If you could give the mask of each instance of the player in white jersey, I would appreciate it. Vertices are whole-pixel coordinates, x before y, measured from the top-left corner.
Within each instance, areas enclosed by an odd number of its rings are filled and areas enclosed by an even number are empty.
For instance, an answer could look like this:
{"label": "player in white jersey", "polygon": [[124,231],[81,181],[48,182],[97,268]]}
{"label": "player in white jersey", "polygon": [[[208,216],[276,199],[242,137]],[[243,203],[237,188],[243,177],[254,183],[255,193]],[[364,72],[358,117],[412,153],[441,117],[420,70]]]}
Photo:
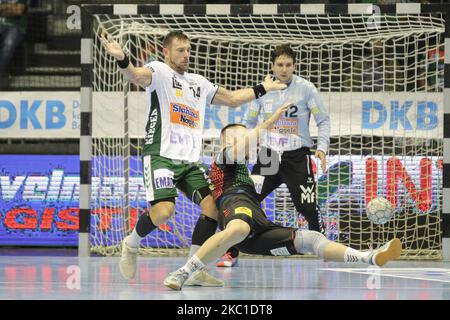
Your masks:
{"label": "player in white jersey", "polygon": [[[285,183],[289,191],[296,210],[304,216],[308,223],[310,230],[321,232],[322,228],[319,222],[319,211],[316,204],[316,188],[310,155],[310,149],[313,145],[309,129],[309,123],[312,114],[318,128],[318,141],[315,156],[320,159],[323,172],[326,172],[326,154],[328,149],[330,133],[330,121],[328,113],[322,102],[317,89],[311,82],[294,74],[295,68],[295,52],[287,45],[282,45],[275,48],[271,55],[272,63],[272,69],[274,77],[287,85],[286,89],[275,92],[271,92],[260,98],[249,103],[243,123],[247,128],[254,128],[258,123],[262,123],[284,104],[288,102],[293,102],[293,104],[270,130],[261,136],[260,145],[257,162],[252,170],[252,176],[261,201],[281,184]],[[236,264],[238,252],[235,248],[231,248],[216,265],[220,267],[228,267]]]}
{"label": "player in white jersey", "polygon": [[[115,58],[123,75],[133,83],[146,89],[149,111],[143,153],[143,168],[147,199],[151,206],[149,212],[140,216],[132,233],[123,240],[122,247],[122,255],[120,261],[120,271],[125,278],[130,279],[135,277],[137,252],[142,239],[173,215],[175,207],[175,199],[178,195],[177,188],[184,192],[190,199],[201,207],[202,213],[193,231],[190,257],[211,236],[217,231],[217,209],[212,198],[205,167],[198,163],[200,156],[205,109],[207,104],[214,104],[237,106],[262,96],[268,91],[282,89],[287,86],[267,76],[264,82],[252,88],[231,91],[213,84],[201,75],[188,73],[191,44],[187,36],[182,31],[172,31],[167,34],[163,42],[164,63],[154,61],[141,68],[134,67],[125,54],[120,45],[106,34],[102,34],[102,41],[106,51]],[[218,286],[224,284],[204,271],[191,276],[190,284],[197,285]]]}
{"label": "player in white jersey", "polygon": [[144,66],[152,71],[152,82],[146,89],[149,108],[149,120],[146,130],[144,154],[157,155],[174,160],[180,160],[193,163],[199,161],[202,142],[202,121],[204,117],[206,104],[211,102],[218,88],[201,75],[186,73],[181,74],[177,73],[167,64],[158,61],[154,61]]}

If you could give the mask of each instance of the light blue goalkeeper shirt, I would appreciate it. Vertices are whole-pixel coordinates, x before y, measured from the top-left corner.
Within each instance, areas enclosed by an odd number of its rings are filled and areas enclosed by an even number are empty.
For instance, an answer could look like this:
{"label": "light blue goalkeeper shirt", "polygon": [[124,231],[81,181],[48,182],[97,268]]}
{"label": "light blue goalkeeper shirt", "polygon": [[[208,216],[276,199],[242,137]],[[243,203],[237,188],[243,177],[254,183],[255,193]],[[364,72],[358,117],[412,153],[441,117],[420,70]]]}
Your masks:
{"label": "light blue goalkeeper shirt", "polygon": [[261,135],[260,145],[271,149],[280,153],[286,151],[298,149],[302,147],[313,147],[313,141],[310,135],[309,125],[311,114],[312,114],[318,127],[318,143],[317,150],[321,150],[326,154],[328,150],[330,135],[330,120],[329,115],[320,97],[317,89],[312,83],[305,79],[293,74],[293,79],[286,89],[269,92],[260,98],[250,102],[248,108],[244,117],[243,122],[248,128],[253,128],[257,125],[263,122],[273,114],[273,112],[287,102],[293,102],[294,105],[265,133]]}

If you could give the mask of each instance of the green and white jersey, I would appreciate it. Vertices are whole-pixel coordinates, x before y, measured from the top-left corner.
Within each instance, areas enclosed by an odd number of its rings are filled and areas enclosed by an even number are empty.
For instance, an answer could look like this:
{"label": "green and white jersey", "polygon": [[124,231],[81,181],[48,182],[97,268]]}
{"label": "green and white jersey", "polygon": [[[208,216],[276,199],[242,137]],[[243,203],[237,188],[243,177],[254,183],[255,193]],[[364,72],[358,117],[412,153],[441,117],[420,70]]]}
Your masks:
{"label": "green and white jersey", "polygon": [[202,145],[202,135],[206,105],[211,103],[218,88],[203,76],[186,72],[182,75],[176,72],[165,63],[154,61],[145,66],[152,70],[152,84],[146,88],[148,103],[148,119],[146,127],[145,144],[143,150],[143,155],[159,155],[171,159],[192,162],[199,162]]}

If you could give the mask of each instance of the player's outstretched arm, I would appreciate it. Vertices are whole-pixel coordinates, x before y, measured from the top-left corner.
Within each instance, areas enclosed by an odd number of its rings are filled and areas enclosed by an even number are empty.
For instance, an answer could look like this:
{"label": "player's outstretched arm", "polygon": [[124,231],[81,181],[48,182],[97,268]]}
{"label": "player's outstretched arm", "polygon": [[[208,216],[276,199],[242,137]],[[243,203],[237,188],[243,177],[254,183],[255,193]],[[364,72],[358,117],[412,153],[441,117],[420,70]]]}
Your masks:
{"label": "player's outstretched arm", "polygon": [[265,79],[261,84],[251,88],[248,88],[231,91],[226,89],[222,87],[219,87],[215,96],[212,102],[213,104],[231,106],[236,107],[242,104],[261,97],[267,92],[277,90],[285,89],[287,85],[282,83],[278,80],[273,80],[271,76],[267,75]]}
{"label": "player's outstretched arm", "polygon": [[283,105],[274,112],[271,117],[255,128],[247,132],[243,139],[239,139],[236,143],[231,149],[232,154],[238,159],[243,155],[247,156],[250,149],[250,145],[256,145],[256,143],[250,143],[256,141],[262,133],[273,125],[273,124],[294,104],[290,102]]}
{"label": "player's outstretched arm", "polygon": [[[119,43],[112,39],[106,34],[102,34],[101,39],[103,45],[107,53],[116,58],[119,63],[119,69],[124,76],[130,81],[135,84],[143,87],[147,87],[151,84],[152,78],[152,73],[150,68],[138,68],[134,67],[132,63],[128,62],[127,64],[128,59],[125,54]],[[123,65],[120,65],[121,61]]]}

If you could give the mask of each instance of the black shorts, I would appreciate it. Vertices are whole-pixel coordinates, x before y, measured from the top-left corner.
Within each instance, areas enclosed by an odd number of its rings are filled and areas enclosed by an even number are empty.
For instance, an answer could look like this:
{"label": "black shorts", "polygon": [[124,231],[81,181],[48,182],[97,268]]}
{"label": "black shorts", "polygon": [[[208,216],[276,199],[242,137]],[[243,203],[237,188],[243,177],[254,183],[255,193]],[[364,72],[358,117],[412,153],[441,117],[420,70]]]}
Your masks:
{"label": "black shorts", "polygon": [[[285,152],[281,154],[281,163],[277,153],[267,148],[261,147],[258,155],[257,162],[253,167],[252,171],[252,175],[264,176],[263,184],[258,186],[261,201],[269,194],[284,182],[293,196],[294,205],[307,204],[316,202],[315,193],[315,183],[310,150],[304,147],[299,149]],[[263,163],[261,154],[265,154],[270,160],[268,164]],[[278,171],[275,172],[267,171],[271,166],[276,168],[278,164]],[[272,164],[276,161],[277,165]]]}
{"label": "black shorts", "polygon": [[261,148],[257,162],[253,168],[252,173],[258,193],[259,200],[261,201],[282,184],[285,183],[289,191],[293,203],[298,213],[302,214],[308,222],[310,230],[321,232],[322,228],[319,218],[320,214],[317,204],[317,193],[312,164],[310,156],[310,150],[306,147],[295,150],[284,152],[281,157],[281,162],[276,173],[267,174],[266,168],[271,166],[271,164],[263,164],[261,161],[261,154],[267,154],[272,161],[279,162],[278,154],[269,149]]}
{"label": "black shorts", "polygon": [[246,239],[235,246],[242,252],[249,254],[283,256],[299,254],[295,249],[294,241],[296,229],[280,226],[268,220],[265,214],[258,204],[249,197],[243,194],[228,195],[219,208],[219,227],[223,230],[230,221],[235,219],[239,219],[248,223],[251,229],[250,233]]}

